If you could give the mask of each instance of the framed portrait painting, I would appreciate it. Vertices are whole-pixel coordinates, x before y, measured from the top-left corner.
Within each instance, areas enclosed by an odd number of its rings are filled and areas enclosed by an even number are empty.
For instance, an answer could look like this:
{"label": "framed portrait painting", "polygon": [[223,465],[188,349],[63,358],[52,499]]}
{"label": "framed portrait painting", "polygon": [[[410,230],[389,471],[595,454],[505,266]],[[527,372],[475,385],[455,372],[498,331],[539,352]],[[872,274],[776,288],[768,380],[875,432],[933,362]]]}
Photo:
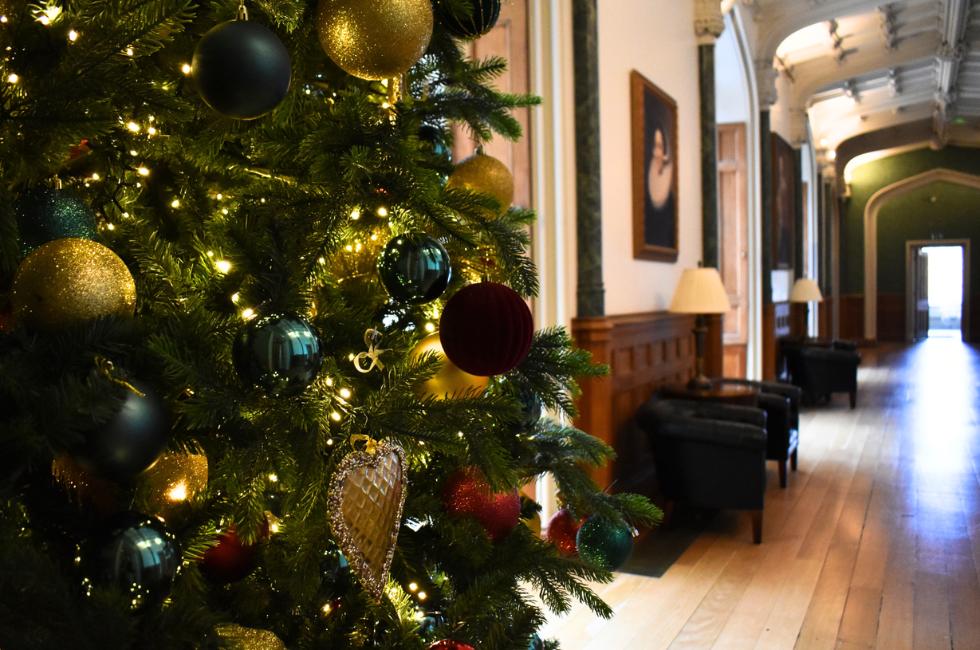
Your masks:
{"label": "framed portrait painting", "polygon": [[773,213],[772,236],[772,246],[771,250],[773,269],[790,269],[795,267],[795,230],[797,197],[796,180],[798,175],[795,152],[791,145],[773,132],[772,137],[772,205]]}
{"label": "framed portrait painting", "polygon": [[678,121],[676,101],[638,72],[634,70],[631,74],[632,136],[632,173],[634,258],[661,261],[675,262],[678,256]]}

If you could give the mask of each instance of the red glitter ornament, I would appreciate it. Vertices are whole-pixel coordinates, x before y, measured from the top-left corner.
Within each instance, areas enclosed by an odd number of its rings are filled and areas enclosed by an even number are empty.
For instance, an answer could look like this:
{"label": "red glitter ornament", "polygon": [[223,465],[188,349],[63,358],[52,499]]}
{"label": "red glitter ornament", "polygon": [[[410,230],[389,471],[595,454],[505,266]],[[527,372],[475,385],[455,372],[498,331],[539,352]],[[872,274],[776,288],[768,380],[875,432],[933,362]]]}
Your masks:
{"label": "red glitter ornament", "polygon": [[[226,531],[220,535],[218,543],[206,551],[200,563],[202,572],[212,581],[218,583],[232,583],[242,580],[255,569],[258,559],[258,544],[246,544],[240,539],[234,526],[228,526]],[[268,522],[263,529],[263,537],[268,536]]]}
{"label": "red glitter ornament", "polygon": [[554,545],[562,556],[572,556],[577,554],[576,535],[583,522],[574,518],[568,509],[560,509],[551,519],[547,527],[546,539]]}
{"label": "red glitter ornament", "polygon": [[453,474],[448,480],[443,491],[443,501],[446,511],[453,516],[460,517],[467,516],[476,519],[483,527],[494,542],[500,541],[510,533],[519,523],[520,509],[520,497],[517,489],[504,493],[492,493],[489,486],[481,472],[475,468],[465,468]]}
{"label": "red glitter ornament", "polygon": [[442,640],[435,642],[429,646],[429,650],[476,650],[473,646],[462,642],[451,640]]}
{"label": "red glitter ornament", "polygon": [[458,367],[468,373],[480,376],[491,376],[505,373],[517,366],[527,356],[533,339],[534,327],[532,315],[524,299],[512,289],[504,285],[491,282],[483,282],[464,287],[447,302],[440,320],[439,334],[446,356]]}

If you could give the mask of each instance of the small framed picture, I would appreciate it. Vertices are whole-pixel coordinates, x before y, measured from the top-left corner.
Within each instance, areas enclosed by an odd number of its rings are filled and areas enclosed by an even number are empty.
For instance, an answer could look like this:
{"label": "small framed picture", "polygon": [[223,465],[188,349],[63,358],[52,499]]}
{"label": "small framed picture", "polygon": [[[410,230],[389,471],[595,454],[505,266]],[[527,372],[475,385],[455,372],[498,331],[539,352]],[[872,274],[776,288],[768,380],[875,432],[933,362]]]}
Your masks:
{"label": "small framed picture", "polygon": [[631,72],[633,225],[634,258],[659,261],[676,262],[678,255],[678,123],[677,104],[672,98],[637,71]]}
{"label": "small framed picture", "polygon": [[799,173],[797,169],[795,153],[791,145],[773,132],[772,137],[772,152],[773,170],[772,195],[773,216],[772,263],[774,269],[790,269],[795,267],[795,230],[797,195],[796,190],[796,179]]}

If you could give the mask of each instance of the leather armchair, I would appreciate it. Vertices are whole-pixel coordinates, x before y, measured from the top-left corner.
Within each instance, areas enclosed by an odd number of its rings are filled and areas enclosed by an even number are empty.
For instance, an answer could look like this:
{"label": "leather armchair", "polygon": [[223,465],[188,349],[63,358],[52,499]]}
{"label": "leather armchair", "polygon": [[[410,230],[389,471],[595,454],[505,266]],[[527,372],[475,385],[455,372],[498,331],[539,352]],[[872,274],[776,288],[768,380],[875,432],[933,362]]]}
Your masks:
{"label": "leather armchair", "polygon": [[804,398],[809,404],[829,399],[834,392],[845,392],[849,394],[850,408],[856,408],[857,386],[857,368],[860,362],[860,356],[854,344],[846,341],[836,341],[829,344],[821,344],[815,345],[790,342],[783,343],[781,347],[791,383],[802,389]]}
{"label": "leather armchair", "polygon": [[640,407],[636,417],[637,423],[650,437],[660,490],[669,503],[680,502],[699,507],[748,510],[751,516],[754,543],[761,543],[764,499],[766,483],[766,413],[756,408],[692,401],[663,399],[655,397]]}
{"label": "leather armchair", "polygon": [[787,462],[795,472],[798,464],[799,426],[799,408],[803,392],[799,387],[784,383],[730,378],[715,379],[716,384],[730,384],[750,386],[759,391],[758,406],[766,412],[767,448],[767,459],[776,461],[778,465],[780,487],[785,488],[787,484]]}

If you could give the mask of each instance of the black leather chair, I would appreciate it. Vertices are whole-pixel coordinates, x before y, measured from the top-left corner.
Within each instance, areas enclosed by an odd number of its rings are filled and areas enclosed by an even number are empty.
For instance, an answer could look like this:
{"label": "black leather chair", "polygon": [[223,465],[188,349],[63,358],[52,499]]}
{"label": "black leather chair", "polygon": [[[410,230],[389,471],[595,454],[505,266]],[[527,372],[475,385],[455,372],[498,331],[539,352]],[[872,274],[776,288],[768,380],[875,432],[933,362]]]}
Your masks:
{"label": "black leather chair", "polygon": [[798,464],[799,428],[799,409],[802,393],[799,387],[783,383],[730,378],[714,379],[716,385],[730,384],[751,386],[759,391],[758,405],[766,412],[767,446],[767,459],[778,462],[779,480],[781,488],[787,487],[787,462],[795,472]]}
{"label": "black leather chair", "polygon": [[748,510],[751,516],[754,543],[761,543],[766,475],[766,413],[755,408],[694,401],[663,399],[656,396],[641,406],[636,416],[637,423],[650,437],[660,491],[669,502],[668,509],[676,502],[707,508]]}
{"label": "black leather chair", "polygon": [[851,408],[856,408],[857,390],[857,368],[860,362],[860,356],[854,343],[843,341],[826,342],[818,341],[784,341],[780,344],[790,382],[802,389],[804,400],[811,404],[830,399],[834,392],[848,392]]}

